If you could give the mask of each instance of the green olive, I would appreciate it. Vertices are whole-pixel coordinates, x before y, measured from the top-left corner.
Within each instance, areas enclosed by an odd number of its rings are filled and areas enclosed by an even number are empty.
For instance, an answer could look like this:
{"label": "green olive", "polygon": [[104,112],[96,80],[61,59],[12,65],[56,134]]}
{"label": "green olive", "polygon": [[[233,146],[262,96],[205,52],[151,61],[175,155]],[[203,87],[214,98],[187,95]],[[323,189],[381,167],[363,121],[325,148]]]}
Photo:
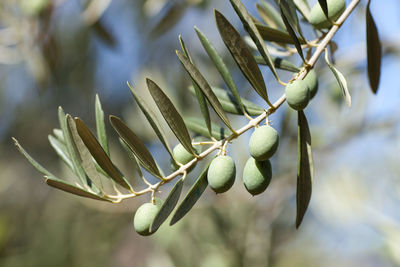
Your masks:
{"label": "green olive", "polygon": [[[176,161],[184,165],[188,163],[195,158],[195,156],[186,150],[180,142],[179,144],[174,147],[172,153],[173,151],[173,155]],[[175,164],[175,163],[171,158],[171,167],[173,170],[177,170],[179,166]],[[188,171],[192,170],[194,168],[195,164],[188,170]]]}
{"label": "green olive", "polygon": [[310,92],[309,88],[304,80],[296,80],[291,83],[288,84],[285,89],[286,96],[286,100],[289,106],[294,109],[297,110],[303,110],[308,104],[310,97]]}
{"label": "green olive", "polygon": [[248,192],[253,195],[257,195],[265,191],[269,184],[272,176],[271,164],[269,160],[263,161],[258,161],[251,157],[247,161],[244,168],[243,173],[243,182]]}
{"label": "green olive", "polygon": [[311,69],[304,78],[303,81],[305,82],[309,89],[309,96],[311,100],[316,94],[318,90],[318,80],[317,75],[315,71]]}
{"label": "green olive", "polygon": [[259,161],[268,160],[276,151],[278,147],[279,141],[279,136],[276,130],[270,126],[265,125],[257,128],[255,130],[252,134],[249,141],[249,150],[252,157]]}
{"label": "green olive", "polygon": [[207,175],[208,182],[211,188],[217,193],[222,193],[227,191],[231,188],[234,183],[236,174],[236,169],[235,164],[232,158],[228,156],[219,156],[213,159],[209,167]]}
{"label": "green olive", "polygon": [[137,210],[134,216],[134,227],[136,232],[141,235],[146,236],[154,234],[150,232],[150,226],[155,217],[160,209],[162,205],[162,200],[158,198],[155,199],[155,204],[151,203],[145,203],[140,206]]}
{"label": "green olive", "polygon": [[[330,28],[332,26],[331,22],[327,19],[318,1],[313,7],[310,12],[309,21],[315,28],[320,29]],[[328,13],[329,17],[332,21],[336,21],[344,11],[346,7],[346,4],[344,0],[327,0]]]}

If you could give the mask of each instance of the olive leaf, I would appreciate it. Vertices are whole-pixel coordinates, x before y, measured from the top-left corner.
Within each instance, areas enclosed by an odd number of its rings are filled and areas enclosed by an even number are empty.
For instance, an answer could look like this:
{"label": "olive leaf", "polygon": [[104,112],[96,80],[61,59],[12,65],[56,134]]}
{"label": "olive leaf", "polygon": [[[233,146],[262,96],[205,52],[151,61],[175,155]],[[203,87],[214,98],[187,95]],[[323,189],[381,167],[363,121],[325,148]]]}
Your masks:
{"label": "olive leaf", "polygon": [[267,63],[267,64],[277,80],[279,81],[279,78],[273,63],[267,47],[256,26],[254,22],[251,18],[251,16],[240,0],[230,0],[231,4],[238,15],[243,24],[245,29],[249,34],[252,39],[256,45],[258,50]]}
{"label": "olive leaf", "polygon": [[65,142],[62,130],[60,129],[53,129],[53,133],[56,138],[61,142],[64,144],[65,144]]}
{"label": "olive leaf", "polygon": [[367,58],[368,76],[371,89],[376,95],[379,85],[381,71],[381,67],[382,49],[377,28],[375,22],[373,18],[370,10],[370,6],[371,0],[369,0],[367,5],[366,12],[366,28],[367,50]]}
{"label": "olive leaf", "polygon": [[260,4],[256,3],[257,10],[261,17],[267,25],[268,25],[276,29],[281,29],[281,30],[285,29],[285,26],[283,22],[279,13],[271,4],[263,0],[260,0]]}
{"label": "olive leaf", "polygon": [[[278,4],[279,7],[281,11],[281,14],[282,20],[286,19],[293,29],[294,28],[301,37],[303,37],[298,18],[296,10],[296,6],[293,0],[275,0]],[[283,14],[285,16],[282,16],[282,12]]]}
{"label": "olive leaf", "polygon": [[152,222],[150,226],[150,232],[152,233],[156,231],[168,217],[174,209],[179,199],[183,186],[183,179],[181,178],[174,186],[169,193],[165,201],[162,205],[160,209]]}
{"label": "olive leaf", "polygon": [[[233,95],[225,90],[220,88],[212,87],[212,89],[214,93],[220,102],[223,109],[227,112],[232,114],[243,115],[243,113],[239,105]],[[259,106],[254,103],[243,98],[241,98],[241,102],[242,102],[244,106],[243,106],[246,111],[246,113],[252,116],[257,116],[263,113],[265,110]],[[190,86],[189,91],[193,94],[195,94],[194,88]]]}
{"label": "olive leaf", "polygon": [[328,65],[330,69],[334,75],[340,87],[348,107],[351,107],[351,96],[348,89],[347,82],[345,78],[341,72],[332,64],[330,62],[328,56],[327,50],[325,48],[325,60]]}
{"label": "olive leaf", "polygon": [[173,158],[173,154],[166,137],[156,117],[153,112],[149,109],[144,100],[138,95],[130,84],[129,81],[127,84],[130,90],[133,97],[146,118],[153,129],[157,136],[172,158]]}
{"label": "olive leaf", "polygon": [[107,138],[104,120],[104,114],[98,94],[96,94],[95,103],[95,107],[96,127],[97,137],[99,141],[99,142],[104,150],[109,157],[109,151]]}
{"label": "olive leaf", "polygon": [[220,103],[214,93],[213,93],[209,84],[195,66],[191,63],[189,59],[183,55],[180,51],[175,51],[180,61],[186,70],[202,91],[213,108],[217,114],[227,127],[234,131]]}
{"label": "olive leaf", "polygon": [[192,146],[190,136],[181,116],[176,109],[169,98],[166,95],[156,83],[149,79],[146,79],[148,89],[150,92],[160,111],[170,128],[177,138],[187,151],[195,155],[197,154]]}
{"label": "olive leaf", "polygon": [[[195,117],[185,117],[184,120],[186,126],[192,131],[203,136],[207,137],[208,135],[208,130],[204,122],[201,118]],[[211,123],[212,131],[211,130],[212,135],[215,139],[220,140],[225,138],[231,135],[232,133],[230,130],[219,126],[213,123]]]}
{"label": "olive leaf", "polygon": [[109,118],[112,126],[118,134],[121,139],[123,140],[138,159],[144,168],[150,172],[150,173],[159,178],[162,178],[158,168],[154,159],[149,151],[144,144],[134,133],[121,119],[115,116],[111,115]]}
{"label": "olive leaf", "polygon": [[[293,72],[299,72],[300,70],[298,67],[291,62],[282,58],[278,57],[273,57],[272,59],[274,64],[276,68]],[[257,63],[257,64],[266,65],[266,63],[262,56],[256,56],[254,57]]]}
{"label": "olive leaf", "polygon": [[207,175],[208,168],[211,162],[207,164],[207,165],[201,173],[200,175],[192,186],[187,193],[184,198],[178,206],[174,213],[172,218],[170,222],[170,226],[171,226],[177,222],[185,216],[192,208],[196,203],[203,193],[207,187],[208,186]]}
{"label": "olive leaf", "polygon": [[263,77],[259,68],[252,54],[249,49],[246,45],[237,31],[223,15],[215,9],[215,17],[218,29],[221,36],[225,44],[232,55],[237,64],[244,75],[256,91],[265,101],[269,102],[268,96],[266,88]]}
{"label": "olive leaf", "polygon": [[295,0],[293,1],[297,9],[302,15],[306,21],[309,21],[310,12],[310,8],[307,1],[305,0]]}
{"label": "olive leaf", "polygon": [[71,137],[69,133],[66,120],[66,116],[62,108],[60,107],[59,106],[58,112],[58,116],[60,127],[62,131],[65,142],[67,149],[69,158],[70,158],[73,165],[73,169],[75,174],[76,174],[80,181],[82,185],[86,185],[87,178],[86,174],[81,165],[78,158],[78,153],[75,148]]}
{"label": "olive leaf", "polygon": [[[204,118],[206,124],[209,131],[211,137],[211,121],[207,103],[204,93],[202,91],[199,86],[193,78],[191,78],[193,87],[194,87],[196,97],[200,106],[200,109]],[[184,42],[180,35],[179,40],[182,52],[190,61],[193,65],[194,64],[192,59]]]}
{"label": "olive leaf", "polygon": [[176,25],[182,17],[183,16],[187,6],[186,3],[181,3],[173,2],[175,3],[170,2],[172,3],[166,7],[166,11],[162,10],[164,13],[160,20],[157,23],[152,29],[149,35],[153,38],[157,37],[163,34]]}
{"label": "olive leaf", "polygon": [[117,168],[112,162],[93,134],[80,118],[75,118],[75,122],[78,134],[89,151],[92,156],[98,164],[114,181],[126,189],[131,190],[130,186],[121,174]]}
{"label": "olive leaf", "polygon": [[[265,41],[281,43],[286,44],[294,44],[295,42],[292,37],[291,35],[286,32],[266,26],[260,24],[256,24],[256,26],[261,36],[264,40]],[[303,44],[306,42],[302,39],[298,39],[299,43]],[[272,62],[274,61],[274,57],[271,57]]]}
{"label": "olive leaf", "polygon": [[301,223],[308,206],[311,198],[313,178],[314,174],[313,165],[312,151],[311,146],[311,136],[307,120],[303,111],[298,111],[298,158],[297,181],[297,189],[296,198],[297,202],[296,225],[297,229]]}
{"label": "olive leaf", "polygon": [[202,44],[209,56],[211,58],[218,70],[232,94],[238,104],[239,108],[241,109],[242,113],[245,113],[244,107],[241,101],[241,98],[238,90],[234,82],[231,74],[228,68],[222,58],[208,39],[196,26],[195,30]]}
{"label": "olive leaf", "polygon": [[[67,115],[67,125],[69,133],[74,143],[75,147],[78,152],[78,159],[82,167],[90,180],[87,179],[89,185],[93,190],[99,189],[103,193],[103,185],[99,174],[97,171],[96,166],[89,151],[86,147],[79,135],[77,131],[75,123],[73,119],[70,115]],[[94,185],[91,183],[93,181]]]}
{"label": "olive leaf", "polygon": [[73,171],[74,169],[72,162],[69,157],[67,148],[66,147],[60,140],[55,137],[51,135],[48,135],[48,139],[51,145],[56,152],[59,157],[66,163],[69,168]]}

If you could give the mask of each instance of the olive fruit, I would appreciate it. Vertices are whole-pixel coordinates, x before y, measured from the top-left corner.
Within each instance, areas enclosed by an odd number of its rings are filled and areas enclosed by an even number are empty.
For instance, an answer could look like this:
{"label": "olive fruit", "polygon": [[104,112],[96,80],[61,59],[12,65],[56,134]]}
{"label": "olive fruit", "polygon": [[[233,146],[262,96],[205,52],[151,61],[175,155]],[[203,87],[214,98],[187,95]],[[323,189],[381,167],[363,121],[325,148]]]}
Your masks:
{"label": "olive fruit", "polygon": [[137,210],[134,216],[134,227],[136,232],[141,235],[146,236],[154,234],[150,232],[150,227],[152,222],[160,209],[162,205],[162,200],[158,198],[155,198],[155,204],[151,203],[145,203],[140,206]]}
{"label": "olive fruit", "polygon": [[291,83],[288,84],[285,89],[286,96],[286,100],[289,106],[294,109],[297,110],[303,110],[308,104],[310,97],[310,92],[309,88],[304,80],[296,80]]}
{"label": "olive fruit", "polygon": [[279,138],[278,134],[276,130],[270,126],[266,125],[256,128],[252,134],[249,141],[249,150],[252,157],[259,161],[267,160],[276,152],[279,142]]}
{"label": "olive fruit", "polygon": [[[180,142],[179,144],[174,147],[172,153],[173,151],[173,155],[176,161],[184,165],[188,163],[192,160],[193,160],[195,156],[186,150]],[[179,166],[178,167],[172,159],[171,160],[171,167],[173,170],[177,170]],[[188,171],[192,170],[195,165],[195,164],[188,170]]]}
{"label": "olive fruit", "polygon": [[[332,26],[331,22],[327,19],[318,1],[313,7],[310,12],[309,21],[315,28],[320,29],[328,28]],[[346,6],[345,1],[346,0],[327,0],[328,13],[329,17],[332,21],[336,21],[344,11]]]}
{"label": "olive fruit", "polygon": [[314,70],[310,70],[304,78],[303,81],[305,82],[309,89],[309,98],[312,99],[316,94],[318,90],[318,80],[316,72]]}
{"label": "olive fruit", "polygon": [[265,191],[269,184],[272,176],[271,164],[269,160],[263,161],[258,161],[251,157],[247,161],[244,168],[243,173],[243,182],[248,192],[253,195],[257,195]]}
{"label": "olive fruit", "polygon": [[236,174],[236,169],[235,164],[232,158],[228,156],[219,156],[213,159],[208,169],[207,176],[208,182],[211,188],[217,193],[221,193],[225,192],[231,188],[234,183]]}

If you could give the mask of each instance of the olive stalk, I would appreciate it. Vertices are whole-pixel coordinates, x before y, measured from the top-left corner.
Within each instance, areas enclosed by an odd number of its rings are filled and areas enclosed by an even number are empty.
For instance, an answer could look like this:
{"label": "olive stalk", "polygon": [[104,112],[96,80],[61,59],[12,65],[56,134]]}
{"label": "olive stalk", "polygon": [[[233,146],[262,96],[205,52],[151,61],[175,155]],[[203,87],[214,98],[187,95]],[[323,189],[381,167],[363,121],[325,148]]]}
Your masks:
{"label": "olive stalk", "polygon": [[[211,153],[218,149],[222,149],[224,145],[235,139],[252,128],[260,124],[265,119],[276,111],[286,100],[286,96],[284,93],[280,98],[273,103],[264,113],[252,119],[245,125],[229,136],[221,140],[213,142],[212,145],[188,163],[181,166],[178,170],[163,178],[163,180],[140,191],[128,194],[106,195],[105,197],[114,203],[118,203],[125,199],[131,198],[151,192],[153,196],[160,186],[171,181],[178,176],[186,174],[188,169]],[[299,73],[295,79],[303,79],[307,74],[311,70],[322,53],[336,33],[358,4],[359,4],[360,0],[352,0],[351,2],[342,14],[317,46],[315,51],[307,63],[307,64]]]}

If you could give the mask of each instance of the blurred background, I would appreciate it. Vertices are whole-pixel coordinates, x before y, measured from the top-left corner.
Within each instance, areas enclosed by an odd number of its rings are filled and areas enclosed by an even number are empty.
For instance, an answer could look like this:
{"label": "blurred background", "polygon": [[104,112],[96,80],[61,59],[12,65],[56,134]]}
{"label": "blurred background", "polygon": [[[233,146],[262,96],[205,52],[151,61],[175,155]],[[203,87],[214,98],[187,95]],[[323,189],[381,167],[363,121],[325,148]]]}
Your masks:
{"label": "blurred background", "polygon": [[[132,222],[135,209],[151,197],[144,196],[116,204],[106,204],[78,197],[47,187],[41,176],[16,149],[11,140],[12,135],[41,163],[62,177],[71,175],[48,144],[47,136],[57,126],[57,107],[62,106],[66,112],[82,118],[94,129],[94,94],[99,94],[106,114],[121,116],[145,142],[166,173],[170,171],[166,153],[131,97],[125,81],[130,81],[145,100],[155,108],[145,86],[145,78],[150,77],[166,91],[181,112],[194,115],[199,113],[198,105],[186,89],[191,82],[174,54],[179,45],[178,34],[182,35],[197,65],[213,86],[225,87],[224,83],[207,57],[193,29],[196,24],[210,39],[229,65],[241,95],[265,107],[241,74],[219,36],[213,18],[213,8],[219,9],[244,34],[243,28],[228,1],[196,0],[177,1],[159,0],[53,0],[1,0],[0,5],[0,266],[14,267],[25,266],[216,266],[400,266],[400,168],[398,152],[400,148],[400,89],[398,84],[400,35],[400,3],[396,0],[387,0],[384,6],[373,0],[371,6],[384,48],[383,66],[380,86],[377,96],[371,93],[367,80],[365,50],[365,6],[367,1],[363,1],[334,38],[338,48],[334,58],[336,66],[347,78],[354,105],[349,109],[344,102],[338,84],[322,59],[316,66],[320,84],[319,92],[306,111],[312,133],[315,177],[311,203],[299,231],[294,228],[295,215],[297,123],[296,116],[284,104],[270,119],[280,134],[280,147],[273,159],[273,179],[267,191],[256,198],[247,193],[241,181],[241,171],[248,156],[248,133],[236,140],[228,152],[235,159],[238,171],[235,185],[229,192],[218,196],[208,189],[188,215],[173,227],[164,224],[154,236],[144,238],[135,233]],[[137,178],[108,123],[112,157],[119,167],[133,179]],[[267,68],[262,67],[270,98],[275,101],[283,92]],[[246,122],[242,117],[229,116],[236,129]],[[201,163],[190,175],[186,190],[201,170]],[[256,15],[255,1],[244,1],[251,13]],[[280,70],[281,80],[289,80],[293,74]],[[168,129],[169,142],[175,145],[177,141]],[[299,64],[299,59],[295,54],[290,60]],[[166,185],[161,196],[169,191]]]}

